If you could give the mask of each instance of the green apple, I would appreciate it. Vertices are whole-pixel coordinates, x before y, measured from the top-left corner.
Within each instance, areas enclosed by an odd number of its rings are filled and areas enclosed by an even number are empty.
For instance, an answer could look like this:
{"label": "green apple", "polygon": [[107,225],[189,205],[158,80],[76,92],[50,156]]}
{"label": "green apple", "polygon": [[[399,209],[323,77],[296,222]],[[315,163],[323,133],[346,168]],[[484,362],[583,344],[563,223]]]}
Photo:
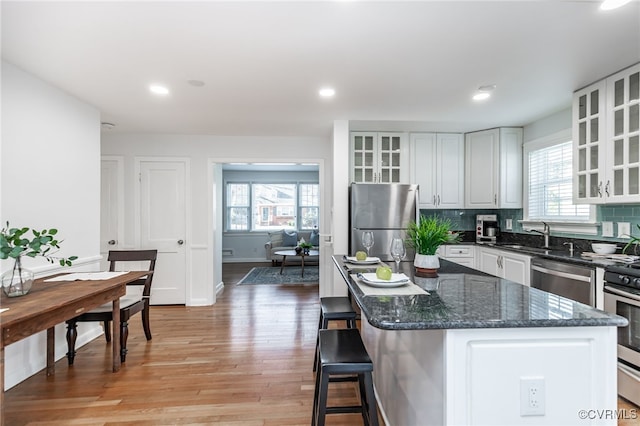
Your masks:
{"label": "green apple", "polygon": [[392,276],[392,270],[390,267],[386,266],[381,266],[376,269],[376,277],[381,280],[390,280]]}
{"label": "green apple", "polygon": [[361,261],[363,261],[367,259],[367,253],[363,251],[357,251],[355,255],[356,260]]}

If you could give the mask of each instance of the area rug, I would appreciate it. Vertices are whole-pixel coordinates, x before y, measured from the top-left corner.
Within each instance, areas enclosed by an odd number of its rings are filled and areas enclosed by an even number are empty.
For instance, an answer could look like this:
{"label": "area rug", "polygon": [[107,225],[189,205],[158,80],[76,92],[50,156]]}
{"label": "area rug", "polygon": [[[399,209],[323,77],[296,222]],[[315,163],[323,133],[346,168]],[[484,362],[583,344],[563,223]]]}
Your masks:
{"label": "area rug", "polygon": [[301,277],[301,266],[285,266],[282,275],[280,275],[280,267],[255,267],[237,283],[240,284],[284,284],[319,283],[319,270],[318,266],[305,266],[304,277]]}

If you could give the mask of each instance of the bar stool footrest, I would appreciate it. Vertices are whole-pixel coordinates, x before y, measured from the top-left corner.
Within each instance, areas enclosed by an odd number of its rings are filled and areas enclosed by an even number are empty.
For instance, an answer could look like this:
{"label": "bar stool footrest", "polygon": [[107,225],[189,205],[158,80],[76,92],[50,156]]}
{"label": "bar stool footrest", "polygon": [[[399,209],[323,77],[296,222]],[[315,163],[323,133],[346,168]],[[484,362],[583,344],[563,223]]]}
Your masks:
{"label": "bar stool footrest", "polygon": [[338,414],[355,413],[359,413],[363,412],[361,406],[341,406],[339,407],[326,407],[326,414]]}

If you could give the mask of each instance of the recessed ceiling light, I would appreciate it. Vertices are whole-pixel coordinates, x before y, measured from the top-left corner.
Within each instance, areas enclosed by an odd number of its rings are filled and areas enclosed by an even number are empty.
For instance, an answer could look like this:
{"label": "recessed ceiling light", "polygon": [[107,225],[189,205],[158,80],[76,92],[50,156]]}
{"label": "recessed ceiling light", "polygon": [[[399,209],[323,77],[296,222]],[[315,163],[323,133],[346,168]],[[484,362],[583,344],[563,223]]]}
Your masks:
{"label": "recessed ceiling light", "polygon": [[472,96],[473,100],[478,101],[484,100],[488,99],[491,95],[491,92],[496,88],[496,84],[491,84],[489,85],[484,85],[479,87],[477,92]]}
{"label": "recessed ceiling light", "polygon": [[206,84],[205,83],[204,81],[196,80],[188,80],[187,83],[192,86],[197,87],[202,87]]}
{"label": "recessed ceiling light", "polygon": [[157,85],[150,85],[149,88],[150,91],[155,94],[164,96],[169,94],[169,90],[165,86]]}
{"label": "recessed ceiling light", "polygon": [[600,9],[603,10],[612,10],[623,6],[631,1],[632,0],[604,0],[601,4]]}
{"label": "recessed ceiling light", "polygon": [[480,93],[476,93],[473,97],[473,100],[477,101],[484,100],[488,99],[490,97],[490,93],[486,92],[478,92]]}
{"label": "recessed ceiling light", "polygon": [[328,98],[333,97],[335,94],[335,90],[332,88],[326,87],[319,90],[319,94],[321,97]]}

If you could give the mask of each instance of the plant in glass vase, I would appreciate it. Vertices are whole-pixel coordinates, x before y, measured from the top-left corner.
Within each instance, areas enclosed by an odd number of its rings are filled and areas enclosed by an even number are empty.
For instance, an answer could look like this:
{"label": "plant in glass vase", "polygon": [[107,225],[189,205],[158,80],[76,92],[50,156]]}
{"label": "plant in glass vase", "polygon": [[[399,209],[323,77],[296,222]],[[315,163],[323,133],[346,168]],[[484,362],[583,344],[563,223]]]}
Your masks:
{"label": "plant in glass vase", "polygon": [[[58,262],[62,266],[71,266],[73,261],[77,259],[77,256],[70,256],[66,258],[53,256],[60,248],[60,241],[56,239],[57,229],[52,228],[39,231],[27,227],[17,228],[10,228],[8,221],[5,226],[0,232],[0,259],[14,259],[13,268],[3,273],[0,278],[3,290],[7,296],[12,297],[26,295],[33,284],[33,272],[22,267],[22,256],[34,258],[38,256],[45,258],[50,263]],[[27,236],[30,231],[31,235]]]}

